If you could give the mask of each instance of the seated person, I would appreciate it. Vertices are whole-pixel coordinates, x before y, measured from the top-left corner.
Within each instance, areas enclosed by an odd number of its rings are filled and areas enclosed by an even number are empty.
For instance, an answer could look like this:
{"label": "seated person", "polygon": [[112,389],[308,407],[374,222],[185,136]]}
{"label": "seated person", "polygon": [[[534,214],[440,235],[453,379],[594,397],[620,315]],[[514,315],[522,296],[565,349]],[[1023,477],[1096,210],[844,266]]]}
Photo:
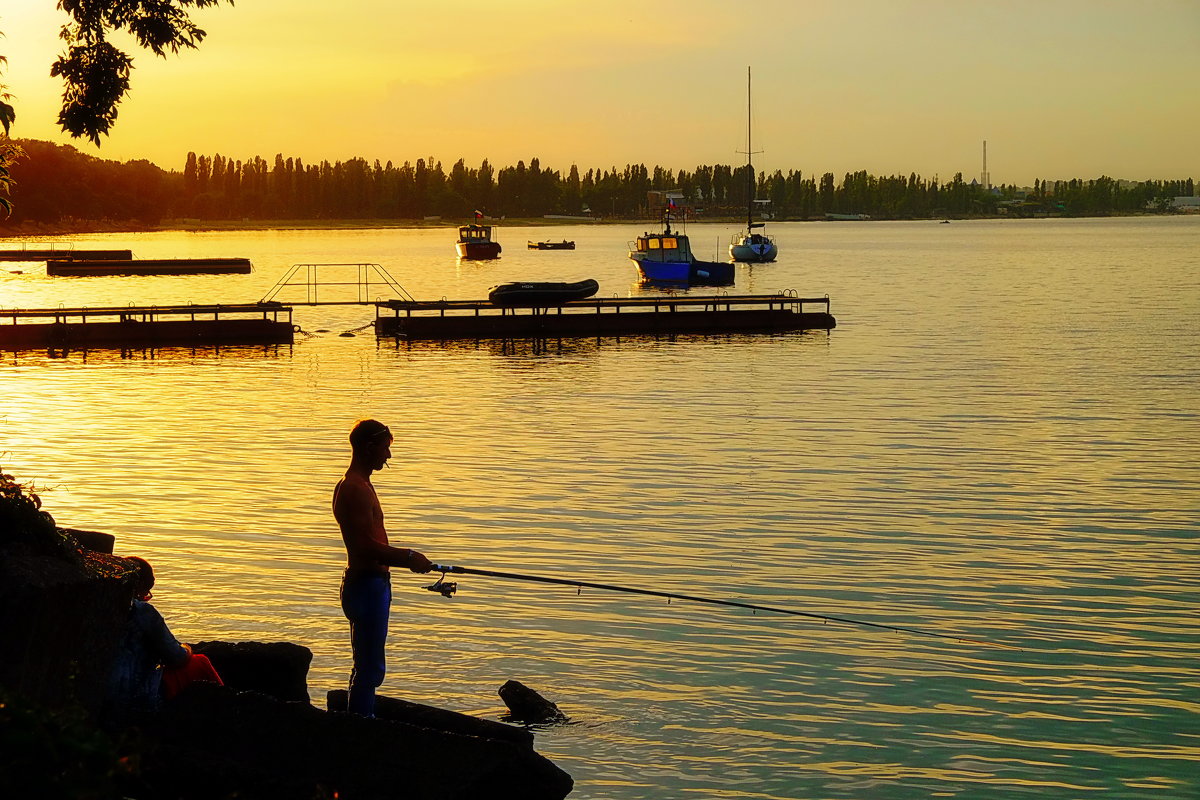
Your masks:
{"label": "seated person", "polygon": [[141,557],[127,558],[137,569],[134,579],[134,595],[116,657],[110,683],[111,712],[120,719],[158,709],[162,700],[171,698],[192,681],[209,681],[224,685],[207,656],[193,653],[188,645],[180,643],[171,632],[158,610],[149,603],[155,579],[151,565]]}

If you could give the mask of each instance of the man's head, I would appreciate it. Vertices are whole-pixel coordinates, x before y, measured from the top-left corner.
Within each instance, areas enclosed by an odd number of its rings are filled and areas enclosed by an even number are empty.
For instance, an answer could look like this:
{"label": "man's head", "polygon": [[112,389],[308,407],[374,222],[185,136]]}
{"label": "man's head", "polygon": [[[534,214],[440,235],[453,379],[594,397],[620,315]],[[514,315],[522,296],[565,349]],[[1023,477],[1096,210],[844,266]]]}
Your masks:
{"label": "man's head", "polygon": [[388,427],[379,421],[372,419],[364,419],[357,422],[351,430],[349,437],[353,452],[353,458],[364,462],[373,470],[380,470],[391,456],[390,447],[393,437]]}

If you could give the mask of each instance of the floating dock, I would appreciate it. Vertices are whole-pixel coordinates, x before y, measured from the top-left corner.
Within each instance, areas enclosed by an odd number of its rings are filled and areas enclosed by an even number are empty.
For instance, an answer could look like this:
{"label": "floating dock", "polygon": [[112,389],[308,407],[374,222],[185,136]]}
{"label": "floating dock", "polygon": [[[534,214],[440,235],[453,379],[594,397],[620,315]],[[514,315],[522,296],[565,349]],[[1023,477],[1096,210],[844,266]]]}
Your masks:
{"label": "floating dock", "polygon": [[552,338],[575,338],[694,333],[771,332],[806,330],[830,330],[837,325],[829,310],[829,298],[802,298],[792,294],[735,295],[596,298],[577,300],[546,308],[510,308],[497,306],[487,301],[428,301],[394,300],[376,302],[376,336],[405,338],[412,340]]}
{"label": "floating dock", "polygon": [[91,308],[0,309],[0,349],[11,350],[44,348],[57,349],[121,348],[229,344],[291,344],[294,338],[291,307],[277,303]]}
{"label": "floating dock", "polygon": [[99,250],[64,248],[22,248],[20,249],[0,249],[0,261],[37,261],[41,262],[51,260],[91,260],[95,259],[110,260],[131,260],[133,251],[127,249]]}
{"label": "floating dock", "polygon": [[46,261],[46,275],[67,276],[131,275],[179,275],[204,274],[249,273],[253,270],[249,258],[154,259],[101,259],[87,260],[75,258],[64,259],[55,258]]}

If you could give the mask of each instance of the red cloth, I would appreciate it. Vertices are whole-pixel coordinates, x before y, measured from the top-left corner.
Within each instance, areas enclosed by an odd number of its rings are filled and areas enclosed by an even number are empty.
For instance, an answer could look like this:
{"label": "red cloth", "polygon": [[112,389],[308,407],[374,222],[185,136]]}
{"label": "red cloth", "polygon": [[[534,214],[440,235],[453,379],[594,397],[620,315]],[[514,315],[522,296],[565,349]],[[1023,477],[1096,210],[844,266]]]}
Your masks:
{"label": "red cloth", "polygon": [[224,685],[222,680],[206,655],[198,654],[192,654],[184,664],[178,667],[170,668],[164,668],[162,679],[163,696],[167,699],[171,699],[186,686],[195,681],[206,681]]}

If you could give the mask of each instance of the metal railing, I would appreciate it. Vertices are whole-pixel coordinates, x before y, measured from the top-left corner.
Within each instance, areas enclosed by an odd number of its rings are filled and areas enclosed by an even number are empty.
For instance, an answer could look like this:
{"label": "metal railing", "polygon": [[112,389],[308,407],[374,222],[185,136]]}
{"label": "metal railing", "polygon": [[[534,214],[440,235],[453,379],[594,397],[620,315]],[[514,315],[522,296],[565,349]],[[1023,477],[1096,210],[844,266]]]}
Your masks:
{"label": "metal railing", "polygon": [[[294,264],[260,302],[274,302],[279,294],[285,290],[303,287],[306,299],[302,301],[293,299],[286,301],[293,305],[370,305],[384,298],[373,294],[373,287],[383,288],[403,301],[415,302],[414,298],[378,263],[313,263],[309,264]],[[355,300],[345,299],[321,300],[318,296],[321,289],[331,289],[335,287],[355,287]],[[342,279],[324,280],[319,275],[319,271],[335,271],[345,274],[355,269],[355,280]]]}

